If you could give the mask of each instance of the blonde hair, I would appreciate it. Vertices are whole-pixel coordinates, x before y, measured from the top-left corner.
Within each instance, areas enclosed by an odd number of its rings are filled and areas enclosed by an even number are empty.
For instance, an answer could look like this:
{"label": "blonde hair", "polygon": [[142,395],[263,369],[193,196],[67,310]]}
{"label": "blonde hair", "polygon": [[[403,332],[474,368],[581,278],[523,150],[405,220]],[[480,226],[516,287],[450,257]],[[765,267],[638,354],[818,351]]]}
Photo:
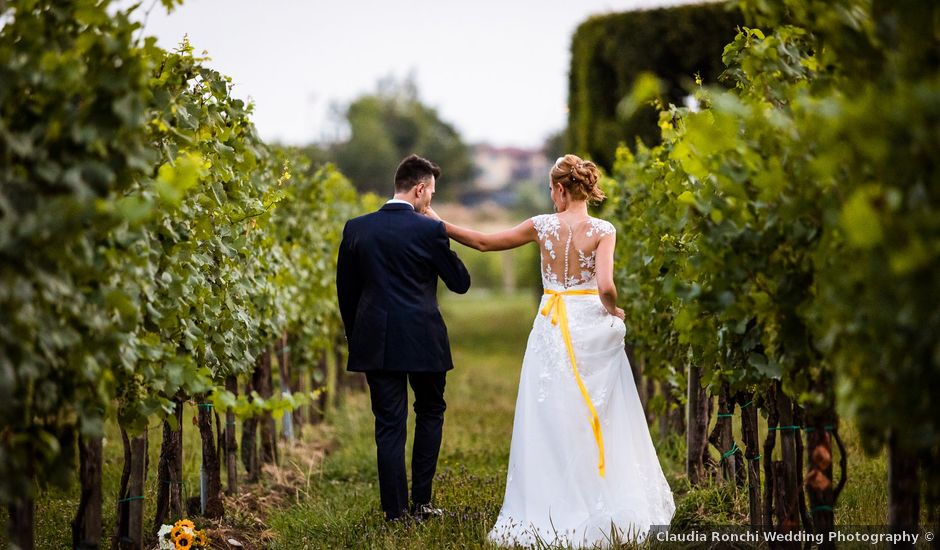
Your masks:
{"label": "blonde hair", "polygon": [[594,203],[602,201],[607,197],[597,184],[601,174],[595,163],[582,159],[574,154],[567,154],[558,158],[551,170],[551,183],[562,185],[575,200],[585,200]]}

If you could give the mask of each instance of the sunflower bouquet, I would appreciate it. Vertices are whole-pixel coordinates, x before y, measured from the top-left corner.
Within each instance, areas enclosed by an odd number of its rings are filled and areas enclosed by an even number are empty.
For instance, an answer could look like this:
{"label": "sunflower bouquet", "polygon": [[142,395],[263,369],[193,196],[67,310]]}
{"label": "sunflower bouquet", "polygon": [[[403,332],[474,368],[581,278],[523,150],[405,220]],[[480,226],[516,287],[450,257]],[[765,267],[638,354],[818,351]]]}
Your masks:
{"label": "sunflower bouquet", "polygon": [[196,530],[194,523],[190,520],[186,519],[182,519],[171,525],[163,525],[158,532],[159,550],[189,550],[197,548],[208,548],[208,538],[204,530]]}

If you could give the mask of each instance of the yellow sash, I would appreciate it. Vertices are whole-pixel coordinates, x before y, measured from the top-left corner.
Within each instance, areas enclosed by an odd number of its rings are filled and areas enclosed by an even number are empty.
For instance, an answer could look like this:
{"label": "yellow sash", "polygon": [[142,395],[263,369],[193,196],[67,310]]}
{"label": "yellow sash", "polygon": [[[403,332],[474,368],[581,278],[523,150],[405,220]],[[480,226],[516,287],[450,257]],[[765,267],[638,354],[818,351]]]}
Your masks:
{"label": "yellow sash", "polygon": [[598,295],[598,290],[567,290],[563,291],[545,290],[544,293],[551,296],[548,300],[545,307],[540,311],[541,315],[548,316],[550,312],[552,325],[558,325],[560,320],[560,328],[566,347],[576,381],[591,414],[591,424],[593,432],[599,451],[599,459],[598,468],[600,476],[605,477],[604,445],[598,415],[578,371],[569,329],[565,304],[562,296],[569,295]]}

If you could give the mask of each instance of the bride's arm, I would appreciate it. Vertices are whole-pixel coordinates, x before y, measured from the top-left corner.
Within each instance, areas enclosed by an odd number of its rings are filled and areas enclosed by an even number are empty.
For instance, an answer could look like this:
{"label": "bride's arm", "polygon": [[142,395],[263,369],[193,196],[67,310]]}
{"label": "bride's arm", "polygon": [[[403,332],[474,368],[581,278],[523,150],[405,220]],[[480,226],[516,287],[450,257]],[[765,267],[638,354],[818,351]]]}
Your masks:
{"label": "bride's arm", "polygon": [[615,233],[611,233],[601,238],[596,251],[596,277],[598,288],[598,292],[602,303],[609,313],[622,319],[625,317],[624,312],[621,308],[617,307],[617,292],[613,277],[615,238]]}
{"label": "bride's arm", "polygon": [[497,251],[515,248],[536,240],[536,233],[532,220],[529,219],[510,229],[493,233],[484,233],[459,226],[443,220],[429,206],[424,213],[436,220],[443,221],[447,234],[452,238],[460,243],[480,251]]}

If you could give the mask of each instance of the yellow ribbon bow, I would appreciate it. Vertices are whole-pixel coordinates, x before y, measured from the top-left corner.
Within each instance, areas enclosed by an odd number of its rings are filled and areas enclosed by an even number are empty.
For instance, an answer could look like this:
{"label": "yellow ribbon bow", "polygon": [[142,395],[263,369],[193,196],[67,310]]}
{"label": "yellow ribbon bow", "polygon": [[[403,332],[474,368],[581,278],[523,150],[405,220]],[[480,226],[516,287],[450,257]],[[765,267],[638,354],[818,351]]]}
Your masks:
{"label": "yellow ribbon bow", "polygon": [[563,296],[568,295],[598,295],[598,290],[583,289],[585,290],[567,290],[563,291],[545,290],[544,293],[551,296],[540,313],[544,316],[551,314],[551,324],[559,325],[566,347],[576,381],[591,414],[591,424],[593,432],[599,451],[599,458],[598,469],[601,477],[605,477],[605,467],[603,439],[598,415],[587,390],[579,374],[576,362],[568,324],[566,308]]}

